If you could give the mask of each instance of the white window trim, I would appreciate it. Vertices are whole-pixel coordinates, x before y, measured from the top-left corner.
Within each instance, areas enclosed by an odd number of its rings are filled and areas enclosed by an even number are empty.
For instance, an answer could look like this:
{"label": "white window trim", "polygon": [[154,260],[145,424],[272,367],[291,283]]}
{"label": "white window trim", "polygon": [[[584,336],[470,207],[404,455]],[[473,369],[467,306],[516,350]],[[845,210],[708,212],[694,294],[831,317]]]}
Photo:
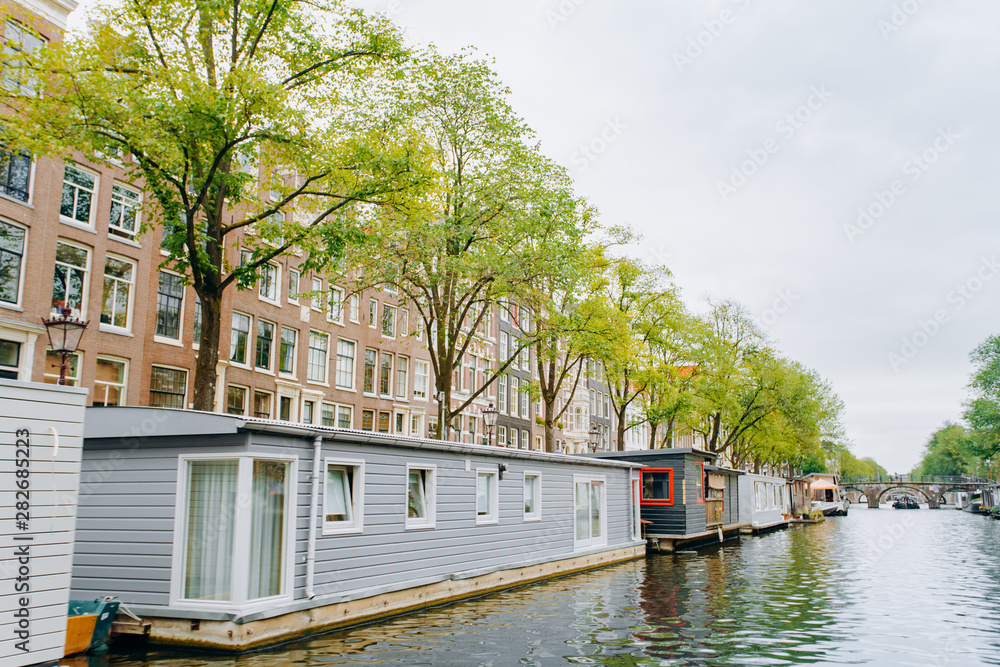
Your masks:
{"label": "white window trim", "polygon": [[[432,529],[436,528],[436,508],[437,466],[433,464],[407,464],[403,481],[404,487],[402,496],[404,511],[404,528],[407,530]],[[412,470],[423,470],[429,473],[425,477],[426,481],[425,494],[427,501],[427,517],[420,519],[407,517],[408,495],[408,485],[409,475]],[[377,429],[377,423],[373,421],[373,429]],[[375,417],[377,422],[377,410]]]}
{"label": "white window trim", "polygon": [[[275,322],[276,331],[276,344],[272,352],[275,358],[274,367],[279,377],[295,380],[298,367],[298,355],[302,336],[300,330],[292,326],[286,326]],[[280,370],[281,362],[281,332],[287,329],[295,332],[295,342],[292,357],[292,371],[288,372]]]}
{"label": "white window trim", "polygon": [[[193,381],[193,371],[188,368],[166,364],[156,363],[150,363],[150,373],[152,373],[152,368],[160,368],[175,371],[183,371],[185,380],[184,387],[184,394],[182,400],[182,405],[187,406],[188,388],[189,383]],[[149,393],[152,393],[152,388],[150,384],[147,389]]]}
{"label": "white window trim", "polygon": [[274,268],[275,272],[274,287],[275,298],[273,299],[265,296],[260,293],[260,288],[263,281],[263,274],[258,280],[257,292],[259,300],[280,307],[281,303],[281,295],[283,291],[280,287],[283,285],[282,278],[281,265],[275,262],[267,262],[261,266],[262,270],[265,266]]}
{"label": "white window trim", "polygon": [[[331,323],[336,324],[340,326],[344,326],[345,292],[343,288],[337,286],[331,285],[327,292],[328,296],[327,305],[326,320]],[[339,296],[339,317],[335,318],[332,315],[333,300],[332,296],[336,292]]]}
{"label": "white window trim", "polygon": [[[256,325],[253,329],[253,346],[252,350],[253,358],[252,365],[255,372],[271,375],[276,375],[278,364],[277,358],[280,353],[280,332],[282,327],[280,323],[264,318],[258,316]],[[259,333],[259,327],[261,323],[270,324],[272,329],[271,348],[269,355],[267,367],[260,367],[256,365],[256,356],[257,340]]]}
{"label": "white window trim", "polygon": [[[250,397],[252,403],[255,403],[256,394],[264,394],[270,396],[269,406],[270,408],[266,417],[261,417],[264,419],[274,419],[274,415],[276,410],[275,392],[254,387],[252,391],[252,395]],[[251,403],[250,410],[251,414],[248,416],[257,417],[256,412],[253,408],[256,407]]]}
{"label": "white window trim", "polygon": [[[498,509],[499,501],[499,471],[497,467],[476,467],[476,485],[474,491],[476,525],[495,525],[499,523],[499,513]],[[487,476],[492,477],[492,482],[490,496],[490,513],[482,517],[478,515],[478,481],[480,476]]]}
{"label": "white window trim", "polygon": [[[305,341],[306,361],[306,383],[319,386],[329,387],[330,367],[330,362],[331,356],[330,352],[331,342],[331,335],[327,332],[311,329]],[[309,378],[309,354],[311,349],[309,345],[309,338],[313,332],[327,337],[327,343],[325,369],[324,381],[313,380]]]}
{"label": "white window trim", "polygon": [[[301,290],[301,272],[297,269],[289,268],[289,278],[292,273],[296,274],[296,284],[297,290],[294,295],[289,291],[286,296],[287,300],[290,304],[299,305],[298,290]],[[288,287],[286,282],[285,288],[287,291]]]}
{"label": "white window trim", "polygon": [[632,539],[637,542],[642,541],[641,506],[641,500],[642,486],[641,475],[638,470],[633,469],[631,473],[629,482],[630,486],[631,505],[630,509],[633,514],[633,522]]}
{"label": "white window trim", "polygon": [[[124,364],[124,373],[123,384],[121,388],[121,401],[118,406],[126,406],[127,404],[129,377],[129,359],[117,357],[101,354],[95,355],[95,362],[105,361]],[[92,393],[92,399],[96,397],[99,388],[107,386],[119,386],[108,383],[99,383],[95,377],[94,386]]]}
{"label": "white window trim", "polygon": [[[195,610],[224,610],[244,613],[255,610],[271,608],[275,603],[292,602],[294,594],[295,513],[295,501],[297,497],[298,457],[293,455],[274,455],[261,453],[237,455],[235,454],[178,454],[178,463],[169,602],[171,607]],[[201,460],[238,460],[237,499],[250,498],[252,483],[252,467],[254,460],[289,462],[285,513],[289,519],[286,523],[285,550],[283,561],[286,565],[285,579],[283,583],[285,594],[248,601],[249,551],[251,513],[249,503],[237,501],[234,549],[233,587],[234,599],[230,601],[208,601],[182,598],[183,590],[186,525],[187,462]]]}
{"label": "white window trim", "polygon": [[[108,252],[105,257],[105,267],[102,271],[101,280],[102,295],[103,291],[104,281],[106,277],[107,265],[107,259],[113,259],[130,264],[132,267],[132,279],[130,283],[128,302],[126,308],[126,312],[128,323],[127,327],[120,327],[116,325],[101,322],[99,326],[99,330],[105,332],[133,336],[132,332],[135,322],[135,295],[138,285],[138,260]],[[103,316],[103,296],[102,296],[101,315]]]}
{"label": "white window trim", "polygon": [[124,234],[129,233],[119,227],[112,227],[110,217],[110,207],[109,205],[108,232],[109,238],[138,247],[142,246],[134,240],[139,236],[141,225],[141,215],[143,199],[143,191],[119,181],[115,180],[112,184],[111,202],[114,203],[114,194],[113,187],[117,186],[139,196],[135,205],[135,230],[130,237],[126,236],[121,236],[111,231],[113,229],[118,229]]}
{"label": "white window trim", "polygon": [[[21,264],[18,279],[18,300],[14,303],[0,302],[0,308],[22,312],[24,309],[24,285],[26,270],[29,238],[30,234],[30,228],[23,224],[14,221],[6,217],[0,217],[4,223],[24,230],[24,238],[21,256]],[[89,252],[88,254],[88,265],[89,263]]]}
{"label": "white window trim", "polygon": [[339,352],[335,350],[334,357],[335,360],[333,372],[333,385],[336,389],[347,392],[357,392],[358,390],[356,377],[359,357],[357,352],[360,348],[360,341],[341,336],[337,336],[338,349],[340,340],[354,344],[354,355],[350,374],[351,382],[351,387],[345,387],[337,384],[338,373],[337,364],[339,361]]}
{"label": "white window trim", "polygon": [[[255,361],[255,344],[256,340],[255,317],[251,314],[236,310],[233,310],[230,316],[230,350],[227,356],[227,360],[230,366],[240,368],[253,370]],[[249,319],[244,361],[240,362],[232,360],[232,334],[233,330],[232,315],[235,314],[243,315]]]}
{"label": "white window trim", "polygon": [[[365,464],[364,460],[327,457],[324,459],[323,494],[322,509],[324,513],[321,535],[359,534],[364,532],[364,482]],[[351,494],[353,514],[353,520],[349,522],[330,522],[325,519],[325,513],[327,494],[327,479],[329,466],[355,467],[355,471]],[[338,408],[343,406],[335,405],[334,415],[336,420]]]}
{"label": "white window trim", "polygon": [[[430,394],[430,387],[431,365],[429,360],[417,359],[411,357],[411,364],[413,377],[412,381],[413,385],[412,400],[420,402],[426,402]],[[420,397],[416,395],[417,386],[416,383],[417,376],[416,371],[416,364],[423,363],[426,367],[425,379],[423,388],[424,396]]]}
{"label": "white window trim", "polygon": [[[360,319],[360,296],[357,294],[352,294],[348,296],[348,303],[347,307],[349,312],[348,316],[351,323],[359,323]],[[351,302],[357,301],[357,315],[355,316],[354,308]]]}
{"label": "white window trim", "polygon": [[323,296],[322,279],[314,277],[312,279],[312,294],[310,298],[310,308],[315,311],[322,312],[323,308]]}
{"label": "white window trim", "polygon": [[61,197],[62,188],[65,183],[65,166],[69,165],[78,170],[95,178],[93,193],[89,215],[89,223],[83,223],[73,218],[68,218],[62,215],[60,209],[59,214],[60,222],[84,230],[95,232],[95,223],[98,206],[100,188],[101,186],[101,174],[91,169],[85,167],[75,162],[70,162],[64,165],[64,171],[63,178],[59,183],[60,186],[59,191]]}
{"label": "white window trim", "polygon": [[[524,522],[540,521],[542,517],[542,475],[541,471],[535,470],[526,470],[522,473],[524,478],[531,476],[535,477],[536,481],[535,488],[535,511],[531,513],[524,512],[523,517]],[[522,478],[522,509],[524,505],[524,481]]]}
{"label": "white window trim", "polygon": [[232,415],[233,413],[228,412],[229,405],[228,398],[228,391],[230,387],[240,388],[244,390],[243,402],[242,409],[243,411],[240,416],[251,416],[249,413],[249,402],[252,392],[252,388],[248,386],[237,383],[227,383],[225,390],[225,410],[224,414]]}
{"label": "white window trim", "polygon": [[[607,483],[606,476],[600,475],[590,475],[574,474],[571,496],[571,504],[574,513],[573,522],[574,551],[586,550],[598,546],[606,546],[608,542],[607,523]],[[577,483],[585,483],[590,484],[594,482],[599,482],[603,484],[600,502],[601,533],[601,537],[582,540],[576,539],[575,495]]]}

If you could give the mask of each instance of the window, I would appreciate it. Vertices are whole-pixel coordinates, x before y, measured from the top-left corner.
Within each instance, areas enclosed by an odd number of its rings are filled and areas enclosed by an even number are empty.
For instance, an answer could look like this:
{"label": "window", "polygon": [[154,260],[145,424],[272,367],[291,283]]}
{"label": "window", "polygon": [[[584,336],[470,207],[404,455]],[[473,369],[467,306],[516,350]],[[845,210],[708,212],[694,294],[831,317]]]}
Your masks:
{"label": "window", "polygon": [[312,309],[319,311],[322,310],[322,280],[319,278],[312,278],[312,288],[311,305]]}
{"label": "window", "polygon": [[227,389],[227,413],[235,415],[246,415],[247,407],[247,388],[230,384]]}
{"label": "window", "polygon": [[355,343],[347,340],[339,339],[337,345],[336,372],[335,383],[338,388],[353,390],[355,347]]}
{"label": "window", "polygon": [[395,419],[394,432],[397,434],[405,434],[405,413],[395,413]]}
{"label": "window", "polygon": [[516,376],[510,376],[511,391],[509,409],[509,413],[512,415],[518,415],[518,403],[520,399],[520,379]]}
{"label": "window", "polygon": [[498,351],[498,361],[502,363],[508,359],[508,334],[505,332],[501,332],[499,336]]}
{"label": "window", "polygon": [[695,464],[697,472],[695,477],[696,499],[696,503],[704,503],[705,499],[704,494],[704,462],[699,462]]}
{"label": "window", "polygon": [[326,459],[326,478],[324,502],[324,517],[323,534],[334,534],[362,532],[363,528],[364,486],[364,465],[363,461]]}
{"label": "window", "polygon": [[289,269],[288,274],[288,291],[287,298],[290,303],[298,304],[300,271],[293,269]]}
{"label": "window", "polygon": [[269,263],[265,263],[260,267],[259,294],[262,299],[276,303],[278,299],[278,282],[279,270],[277,266]]}
{"label": "window", "polygon": [[20,357],[20,343],[6,340],[0,340],[0,379],[10,379],[14,380],[18,379],[18,373]]}
{"label": "window", "polygon": [[27,203],[30,197],[30,183],[32,159],[31,154],[23,151],[14,152],[0,146],[0,193],[19,201]]}
{"label": "window", "polygon": [[421,417],[418,415],[411,415],[410,420],[410,433],[411,437],[423,437],[421,426]]}
{"label": "window", "polygon": [[634,469],[631,474],[631,491],[630,495],[631,507],[631,533],[633,541],[638,541],[642,539],[641,522],[641,482],[639,477]]}
{"label": "window", "polygon": [[396,316],[396,308],[387,304],[383,304],[382,321],[382,335],[386,337],[395,338]]}
{"label": "window", "polygon": [[127,362],[98,357],[96,361],[96,372],[93,401],[93,406],[119,406],[125,404],[126,386]]}
{"label": "window", "polygon": [[476,502],[476,524],[493,524],[498,522],[498,515],[497,511],[498,497],[497,470],[477,470]]}
{"label": "window", "polygon": [[372,349],[366,349],[365,354],[363,385],[363,392],[373,394],[375,390],[374,384],[375,380],[375,370],[377,362],[377,352]]}
{"label": "window", "polygon": [[596,416],[595,403],[596,397],[596,393],[594,389],[590,389],[590,398],[589,413],[592,417]]}
{"label": "window", "polygon": [[574,475],[575,544],[578,548],[606,543],[604,481],[596,479],[587,479]]}
{"label": "window", "polygon": [[426,399],[427,395],[429,374],[429,364],[427,361],[417,360],[414,365],[414,381],[413,398]]}
{"label": "window", "polygon": [[529,395],[525,392],[521,392],[519,397],[520,418],[529,418]]}
{"label": "window", "polygon": [[400,337],[404,337],[408,336],[409,332],[409,315],[408,310],[402,309],[399,313],[399,333]]}
{"label": "window", "polygon": [[378,415],[378,432],[383,433],[389,433],[390,424],[390,420],[391,416],[389,412],[384,411],[380,411]]}
{"label": "window", "polygon": [[335,420],[336,406],[328,403],[322,403],[321,408],[321,424],[324,426],[335,426]]}
{"label": "window", "polygon": [[349,311],[350,309],[349,317],[351,322],[355,323],[359,323],[360,297],[356,294],[352,294],[349,298]]}
{"label": "window", "polygon": [[408,358],[400,355],[397,359],[396,397],[400,399],[406,399],[407,393],[407,388]]}
{"label": "window", "polygon": [[8,19],[5,26],[3,38],[4,42],[4,55],[7,62],[7,70],[3,76],[3,86],[8,90],[29,96],[36,95],[36,77],[26,68],[23,54],[29,54],[46,43],[46,39],[21,23]]}
{"label": "window", "polygon": [[337,406],[337,427],[347,429],[352,428],[353,416],[353,406]]}
{"label": "window", "polygon": [[60,209],[60,214],[63,219],[84,225],[91,226],[96,196],[97,176],[83,170],[72,164],[65,164],[64,169],[64,177]]}
{"label": "window", "polygon": [[151,407],[179,408],[181,409],[185,407],[187,371],[165,367],[151,366],[150,395],[149,402]]}
{"label": "window", "polygon": [[506,412],[507,406],[507,374],[502,374],[498,380],[498,410],[502,413]]}
{"label": "window", "polygon": [[291,421],[291,409],[292,399],[288,396],[279,396],[279,411],[278,420]]}
{"label": "window", "polygon": [[158,290],[156,335],[175,340],[180,340],[181,332],[181,311],[184,292],[183,280],[181,276],[161,271],[159,275],[159,285]]}
{"label": "window", "polygon": [[361,428],[365,431],[374,431],[374,411],[370,410],[363,410],[362,415],[362,423]]}
{"label": "window", "polygon": [[507,443],[507,427],[501,425],[498,428],[497,446],[505,447]]}
{"label": "window", "polygon": [[108,256],[106,259],[101,323],[123,329],[128,329],[130,325],[130,312],[135,264],[127,260]]}
{"label": "window", "polygon": [[343,306],[344,290],[333,286],[330,290],[328,315],[327,316],[330,321],[343,325]]}
{"label": "window", "polygon": [[369,304],[369,318],[368,325],[373,328],[377,326],[378,308],[378,302],[375,298],[371,298]]}
{"label": "window", "polygon": [[0,302],[17,305],[20,299],[23,257],[25,247],[26,229],[22,227],[0,220]]}
{"label": "window", "polygon": [[295,354],[297,338],[297,330],[286,327],[281,327],[281,333],[279,355],[279,372],[285,374],[294,375],[295,371]]}
{"label": "window", "polygon": [[312,424],[314,420],[315,401],[304,401],[303,405],[302,416],[302,422],[308,424]]}
{"label": "window", "polygon": [[391,396],[391,381],[393,361],[393,355],[384,351],[381,355],[381,363],[379,383],[379,393],[383,396]]}
{"label": "window", "polygon": [[273,346],[274,330],[274,324],[258,319],[255,350],[255,366],[259,369],[270,370],[271,366],[271,358]]}
{"label": "window", "polygon": [[649,468],[642,470],[642,493],[641,500],[643,505],[673,505],[673,469],[657,469]]}
{"label": "window", "polygon": [[250,330],[250,316],[237,312],[233,312],[232,317],[231,342],[230,361],[237,364],[243,365],[247,365],[247,353],[248,341]]}
{"label": "window", "polygon": [[[47,351],[45,361],[44,382],[51,384],[58,384],[62,359],[62,355],[58,353]],[[66,362],[67,366],[65,378],[65,386],[79,386],[81,361],[80,354],[76,353],[66,355]]]}
{"label": "window", "polygon": [[254,392],[254,416],[259,418],[270,419],[272,415],[272,394],[268,392],[258,390]]}
{"label": "window", "polygon": [[307,380],[319,383],[326,383],[327,379],[327,362],[328,340],[327,334],[314,331],[310,331],[309,338],[309,346],[307,376]]}
{"label": "window", "polygon": [[84,248],[61,241],[56,243],[56,254],[54,274],[52,304],[53,310],[65,306],[79,310],[81,319],[85,317],[86,305],[84,296],[87,292],[87,273],[89,261],[89,251]]}
{"label": "window", "polygon": [[433,528],[435,523],[435,467],[412,467],[407,465],[407,488],[406,492],[407,514],[405,521],[405,528]]}
{"label": "window", "polygon": [[524,475],[523,494],[523,500],[524,510],[523,517],[525,521],[536,521],[541,519],[541,473],[525,471]]}
{"label": "window", "polygon": [[237,500],[238,460],[220,461],[188,461],[186,469],[185,527],[184,534],[185,542],[184,557],[183,598],[212,601],[233,601],[235,546],[235,515],[238,509]]}
{"label": "window", "polygon": [[109,224],[109,233],[128,239],[133,239],[137,231],[139,218],[138,213],[141,197],[140,193],[117,183],[112,185],[112,197]]}
{"label": "window", "polygon": [[522,430],[521,437],[521,446],[520,448],[525,450],[529,449],[529,439],[530,435],[529,431],[526,429]]}
{"label": "window", "polygon": [[498,304],[499,317],[500,321],[505,322],[510,322],[509,304],[507,298],[500,298]]}

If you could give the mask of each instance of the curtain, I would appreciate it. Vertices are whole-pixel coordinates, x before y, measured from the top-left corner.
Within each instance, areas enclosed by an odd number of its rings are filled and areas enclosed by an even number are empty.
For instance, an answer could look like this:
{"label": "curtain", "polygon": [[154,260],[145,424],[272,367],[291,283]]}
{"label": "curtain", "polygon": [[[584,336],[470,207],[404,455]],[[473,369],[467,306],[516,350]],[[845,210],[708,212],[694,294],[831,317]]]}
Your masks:
{"label": "curtain", "polygon": [[234,538],[238,469],[238,461],[188,461],[186,569],[184,583],[184,598],[189,599],[218,600],[232,600]]}
{"label": "curtain", "polygon": [[477,516],[488,516],[490,513],[490,489],[491,475],[479,474],[477,477]]}
{"label": "curtain", "polygon": [[284,565],[286,477],[287,463],[255,460],[253,464],[253,472],[251,498],[251,530],[248,599],[254,599],[275,596],[283,593]]}
{"label": "curtain", "polygon": [[601,495],[603,483],[599,482],[592,482],[590,486],[591,518],[591,537],[594,538],[600,537],[602,533],[601,526]]}
{"label": "curtain", "polygon": [[408,479],[408,518],[426,518],[425,471],[421,470],[414,470],[409,472]]}
{"label": "curtain", "polygon": [[576,540],[582,540],[589,539],[588,512],[589,514],[588,489],[589,485],[585,482],[579,482],[575,484],[575,518]]}
{"label": "curtain", "polygon": [[535,493],[537,478],[533,476],[525,476],[524,481],[524,510],[525,514],[533,514],[535,510]]}
{"label": "curtain", "polygon": [[330,466],[328,470],[326,496],[326,521],[350,522],[353,520],[351,489],[348,468]]}

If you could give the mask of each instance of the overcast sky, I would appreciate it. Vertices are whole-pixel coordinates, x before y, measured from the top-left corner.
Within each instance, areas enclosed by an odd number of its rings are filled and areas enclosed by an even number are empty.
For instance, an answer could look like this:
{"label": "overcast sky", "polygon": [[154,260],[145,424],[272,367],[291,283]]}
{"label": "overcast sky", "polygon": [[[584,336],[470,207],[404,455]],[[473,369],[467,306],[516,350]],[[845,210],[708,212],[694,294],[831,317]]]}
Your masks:
{"label": "overcast sky", "polygon": [[598,207],[605,224],[629,224],[644,235],[643,255],[650,261],[668,265],[692,309],[701,310],[706,296],[739,300],[761,320],[781,351],[813,368],[830,381],[846,404],[845,425],[856,454],[873,456],[891,471],[904,472],[917,462],[927,437],[945,421],[959,419],[971,369],[967,353],[989,334],[999,330],[998,200],[993,196],[1000,145],[998,134],[1000,4],[984,0],[956,4],[924,0],[849,0],[806,2],[787,0],[657,1],[563,0],[353,0],[356,5],[390,14],[414,44],[433,43],[448,53],[470,45],[495,59],[495,68],[512,90],[514,106],[537,132],[547,153],[570,169],[581,192]]}

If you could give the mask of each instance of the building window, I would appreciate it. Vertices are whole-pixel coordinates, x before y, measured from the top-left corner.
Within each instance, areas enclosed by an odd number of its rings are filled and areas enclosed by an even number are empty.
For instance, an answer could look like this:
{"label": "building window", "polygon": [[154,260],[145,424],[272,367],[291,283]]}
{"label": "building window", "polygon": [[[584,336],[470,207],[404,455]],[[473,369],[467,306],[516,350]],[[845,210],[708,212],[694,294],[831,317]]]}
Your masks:
{"label": "building window", "polygon": [[638,541],[642,539],[641,535],[642,531],[641,514],[641,482],[635,470],[633,470],[630,478],[631,488],[630,498],[631,510],[630,514],[631,520],[631,533],[633,541]]}
{"label": "building window", "polygon": [[307,380],[319,383],[326,383],[327,379],[327,364],[328,338],[327,334],[314,331],[310,331],[307,376]]}
{"label": "building window", "polygon": [[369,319],[368,323],[369,327],[375,328],[377,326],[378,310],[378,302],[375,298],[371,298],[369,304]]}
{"label": "building window", "polygon": [[405,413],[395,413],[395,428],[394,432],[401,435],[405,434]]}
{"label": "building window", "polygon": [[382,335],[386,337],[393,338],[395,337],[396,317],[396,308],[387,304],[383,304],[382,321]]}
{"label": "building window", "polygon": [[648,468],[642,470],[642,490],[641,501],[643,505],[673,505],[673,469],[658,469]]}
{"label": "building window", "polygon": [[705,503],[704,488],[704,462],[698,462],[695,464],[697,472],[695,476],[696,500],[697,503]]}
{"label": "building window", "polygon": [[277,293],[279,276],[279,270],[277,266],[269,263],[265,263],[260,267],[259,294],[261,298],[272,303],[276,303],[278,299]]}
{"label": "building window", "polygon": [[411,437],[423,437],[421,426],[421,417],[418,415],[411,415],[410,420],[410,433]]}
{"label": "building window", "polygon": [[[51,384],[58,384],[62,360],[62,354],[58,353],[47,351],[45,361],[44,382]],[[79,353],[66,354],[66,362],[67,366],[65,380],[65,386],[79,386],[81,359]]]}
{"label": "building window", "polygon": [[127,362],[97,357],[96,363],[96,372],[93,402],[93,406],[118,406],[125,405],[127,368]]}
{"label": "building window", "polygon": [[574,475],[575,543],[577,547],[582,547],[606,543],[604,480],[586,479]]}
{"label": "building window", "polygon": [[407,388],[408,358],[400,355],[397,359],[397,370],[396,374],[397,378],[396,385],[396,397],[402,399],[406,399],[407,393]]}
{"label": "building window", "polygon": [[362,415],[362,422],[361,429],[365,431],[374,431],[374,410],[363,410]]}
{"label": "building window", "polygon": [[435,524],[435,468],[412,467],[407,465],[407,515],[405,521],[405,528],[433,528]]}
{"label": "building window", "polygon": [[524,510],[523,517],[525,521],[535,521],[541,519],[541,477],[540,473],[534,472],[524,472],[524,479],[523,490]]}
{"label": "building window", "polygon": [[392,388],[391,384],[393,360],[393,354],[384,351],[381,355],[381,363],[379,385],[379,393],[383,396],[390,396]]}
{"label": "building window", "polygon": [[335,426],[335,411],[336,409],[334,405],[327,403],[323,403],[321,406],[321,424],[324,426],[328,426],[332,427]]}
{"label": "building window", "polygon": [[290,303],[298,304],[299,286],[299,282],[300,272],[295,269],[289,269],[288,274],[288,291],[287,298]]}
{"label": "building window", "polygon": [[507,374],[501,374],[498,380],[498,409],[501,413],[505,413],[507,408]]}
{"label": "building window", "polygon": [[56,245],[56,256],[54,274],[52,304],[53,311],[64,306],[80,310],[80,318],[85,318],[86,303],[83,295],[87,293],[87,273],[89,261],[89,251],[81,247],[60,241]]}
{"label": "building window", "polygon": [[21,278],[26,232],[25,228],[0,220],[0,302],[16,305],[19,303],[20,295]]}
{"label": "building window", "polygon": [[150,407],[176,408],[183,409],[185,405],[186,386],[187,372],[183,370],[152,366],[151,371],[150,398]]}
{"label": "building window", "polygon": [[413,398],[427,399],[427,390],[429,375],[429,365],[427,361],[416,360],[414,366],[414,381]]}
{"label": "building window", "polygon": [[499,333],[498,349],[498,360],[501,364],[508,359],[508,334],[504,332]]}
{"label": "building window", "polygon": [[16,21],[8,20],[5,26],[3,38],[4,44],[3,52],[6,60],[6,70],[3,76],[3,84],[6,89],[19,92],[27,96],[35,96],[37,79],[25,66],[23,54],[29,54],[46,43],[45,38],[26,26]]}
{"label": "building window", "polygon": [[247,388],[234,385],[229,385],[227,389],[227,413],[235,415],[246,415],[247,407]]}
{"label": "building window", "polygon": [[133,239],[136,235],[139,218],[138,213],[141,197],[140,193],[115,182],[112,187],[112,197],[109,224],[109,232],[127,239]]}
{"label": "building window", "polygon": [[323,534],[363,532],[363,523],[364,463],[360,461],[353,461],[326,459],[326,479],[324,505],[324,517]]}
{"label": "building window", "polygon": [[319,278],[312,278],[312,288],[311,305],[312,309],[319,311],[322,310],[322,280]]}
{"label": "building window", "polygon": [[509,409],[509,413],[512,415],[518,415],[518,402],[520,398],[520,379],[516,376],[510,376],[511,391]]}
{"label": "building window", "polygon": [[279,355],[279,372],[285,374],[294,375],[295,369],[295,354],[297,338],[297,330],[285,327],[281,327],[281,333]]}
{"label": "building window", "polygon": [[20,355],[20,343],[6,340],[0,340],[0,379],[6,379],[17,380],[18,378]]}
{"label": "building window", "polygon": [[332,323],[343,324],[343,308],[344,290],[340,288],[334,287],[330,289],[329,301],[328,318]]}
{"label": "building window", "polygon": [[391,416],[389,412],[385,411],[380,411],[378,415],[378,432],[383,433],[389,433]]}
{"label": "building window", "polygon": [[352,428],[353,414],[353,407],[349,406],[337,406],[337,426],[340,428],[348,429]]}
{"label": "building window", "polygon": [[292,399],[288,396],[279,396],[279,411],[278,420],[291,421],[291,411]]}
{"label": "building window", "polygon": [[349,317],[351,322],[355,323],[359,323],[360,297],[356,294],[352,294],[349,298],[349,311],[350,309]]}
{"label": "building window", "polygon": [[242,365],[247,365],[247,351],[251,320],[250,316],[237,312],[233,312],[232,317],[231,342],[230,360],[234,363]]}
{"label": "building window", "polygon": [[507,442],[507,428],[502,425],[498,427],[498,431],[497,444],[502,447],[506,446]]}
{"label": "building window", "polygon": [[175,340],[180,340],[181,311],[184,292],[183,280],[181,276],[161,271],[159,275],[159,285],[158,290],[156,335]]}
{"label": "building window", "polygon": [[274,329],[274,324],[258,319],[255,350],[255,367],[261,369],[270,370],[271,366],[271,356],[273,347]]}
{"label": "building window", "polygon": [[19,201],[27,203],[30,197],[31,154],[23,151],[15,152],[0,147],[0,193]]}
{"label": "building window", "polygon": [[522,430],[521,437],[521,443],[520,448],[525,450],[529,449],[529,439],[530,435],[529,431],[526,429]]}
{"label": "building window", "polygon": [[365,354],[365,360],[363,382],[363,391],[366,393],[374,393],[375,372],[377,361],[377,351],[370,349],[366,349]]}
{"label": "building window", "polygon": [[409,321],[408,323],[409,315],[408,310],[402,309],[399,313],[399,333],[400,337],[405,337],[409,335]]}
{"label": "building window", "polygon": [[492,524],[497,523],[498,487],[496,470],[485,470],[479,469],[477,473],[476,500],[476,524]]}
{"label": "building window", "polygon": [[529,395],[525,392],[520,392],[519,397],[520,417],[525,419],[529,417]]}
{"label": "building window", "polygon": [[60,209],[60,215],[65,219],[88,226],[92,225],[92,214],[95,207],[97,176],[81,169],[71,164],[66,164],[64,168],[64,178]]}
{"label": "building window", "polygon": [[130,311],[135,264],[127,260],[108,256],[106,260],[101,323],[123,329],[128,329],[130,325]]}
{"label": "building window", "polygon": [[338,388],[353,390],[354,367],[355,351],[355,342],[339,339],[338,338],[335,383]]}
{"label": "building window", "polygon": [[272,415],[272,394],[268,392],[258,390],[254,392],[254,416],[259,418],[270,419]]}
{"label": "building window", "polygon": [[304,401],[303,405],[302,416],[302,422],[308,424],[312,424],[314,419],[315,401]]}

